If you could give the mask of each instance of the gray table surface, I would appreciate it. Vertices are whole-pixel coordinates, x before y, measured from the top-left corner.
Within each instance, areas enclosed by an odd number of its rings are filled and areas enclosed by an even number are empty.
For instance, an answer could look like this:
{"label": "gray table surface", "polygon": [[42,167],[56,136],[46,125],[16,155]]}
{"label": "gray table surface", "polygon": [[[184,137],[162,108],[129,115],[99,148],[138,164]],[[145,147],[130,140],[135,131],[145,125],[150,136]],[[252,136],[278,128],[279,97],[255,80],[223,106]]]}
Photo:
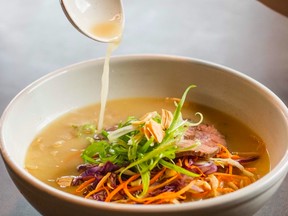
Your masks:
{"label": "gray table surface", "polygon": [[[148,0],[124,0],[126,23],[122,45],[114,54],[117,55],[147,53],[153,53],[185,56],[197,58],[221,64],[235,69],[252,77],[265,85],[274,92],[288,105],[288,18],[275,12],[254,0]],[[105,53],[106,45],[95,42],[85,37],[77,31],[69,24],[61,10],[58,0],[24,0],[14,0],[8,1],[0,0],[1,5],[0,14],[0,112],[1,114],[11,99],[22,89],[30,83],[44,75],[58,68],[81,61],[89,59],[103,57]],[[0,158],[0,215],[5,216],[28,215],[33,216],[40,215],[23,197],[18,191],[8,176],[2,160]],[[280,189],[266,205],[255,216],[288,216],[288,176]]]}

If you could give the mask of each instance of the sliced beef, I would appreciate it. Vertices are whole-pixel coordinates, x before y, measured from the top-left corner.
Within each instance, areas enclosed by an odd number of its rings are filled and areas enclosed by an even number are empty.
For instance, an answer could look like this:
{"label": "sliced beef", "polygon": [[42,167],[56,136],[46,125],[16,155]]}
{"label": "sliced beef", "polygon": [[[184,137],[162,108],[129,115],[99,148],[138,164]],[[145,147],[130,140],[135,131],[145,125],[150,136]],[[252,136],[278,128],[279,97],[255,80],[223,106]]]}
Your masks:
{"label": "sliced beef", "polygon": [[197,147],[197,148],[193,150],[183,151],[179,151],[177,154],[178,157],[183,156],[196,156],[208,158],[215,156],[221,149],[221,147],[217,144],[221,144],[225,146],[226,146],[226,141],[224,136],[212,125],[205,124],[201,124],[199,125],[194,127],[190,127],[186,132],[184,136],[184,140],[179,143],[178,146],[182,149],[195,145],[195,142],[199,142],[200,140],[201,145]]}

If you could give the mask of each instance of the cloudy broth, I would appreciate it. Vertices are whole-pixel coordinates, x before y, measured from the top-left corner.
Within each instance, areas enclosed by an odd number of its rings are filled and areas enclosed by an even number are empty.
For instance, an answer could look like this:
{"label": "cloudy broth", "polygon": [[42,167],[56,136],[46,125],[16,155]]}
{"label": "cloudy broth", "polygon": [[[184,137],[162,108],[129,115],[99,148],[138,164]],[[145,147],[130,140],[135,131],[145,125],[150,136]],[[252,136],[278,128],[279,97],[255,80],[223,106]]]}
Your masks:
{"label": "cloudy broth", "polygon": [[[68,175],[78,175],[76,167],[83,162],[80,156],[83,149],[87,147],[88,143],[85,139],[77,137],[73,125],[82,125],[88,123],[98,124],[95,118],[100,109],[100,104],[89,106],[69,112],[51,123],[38,134],[30,146],[26,156],[25,167],[33,176],[50,185],[64,191],[74,193],[75,188],[62,188],[55,182],[58,177]],[[257,173],[261,176],[265,175],[270,169],[269,157],[264,145],[258,136],[246,126],[235,119],[219,111],[200,105],[187,102],[182,110],[183,117],[198,121],[197,117],[193,114],[199,111],[204,115],[204,123],[213,124],[226,138],[229,150],[239,152],[261,152],[260,158],[254,162],[250,162],[249,166],[257,167]],[[172,101],[168,101],[164,99],[135,98],[133,99],[125,99],[108,101],[105,114],[105,121],[104,128],[115,125],[121,121],[125,121],[127,117],[132,115],[136,117],[139,117],[148,112],[152,111],[156,111],[160,112],[163,107],[173,112],[175,108]]]}

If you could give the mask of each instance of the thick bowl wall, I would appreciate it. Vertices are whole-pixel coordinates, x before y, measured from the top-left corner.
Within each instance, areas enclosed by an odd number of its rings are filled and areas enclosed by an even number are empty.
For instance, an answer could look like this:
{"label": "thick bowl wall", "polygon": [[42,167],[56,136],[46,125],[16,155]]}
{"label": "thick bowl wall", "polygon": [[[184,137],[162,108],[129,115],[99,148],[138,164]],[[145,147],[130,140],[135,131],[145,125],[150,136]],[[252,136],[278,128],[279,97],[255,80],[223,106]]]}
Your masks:
{"label": "thick bowl wall", "polygon": [[262,138],[267,145],[271,161],[271,172],[255,183],[245,188],[231,194],[195,203],[187,203],[179,205],[152,206],[126,205],[95,202],[64,193],[48,186],[33,177],[23,169],[24,160],[27,149],[36,134],[47,124],[67,111],[94,103],[99,102],[103,59],[89,61],[67,67],[51,73],[37,81],[33,83],[16,96],[6,109],[1,119],[1,152],[10,175],[19,189],[35,208],[45,215],[76,215],[83,214],[114,215],[132,215],[136,213],[143,215],[158,215],[162,213],[169,215],[183,214],[188,216],[195,212],[199,215],[234,215],[253,214],[270,198],[280,185],[286,175],[288,167],[288,136],[287,109],[280,99],[264,86],[252,79],[236,71],[220,66],[202,61],[185,58],[166,56],[126,56],[113,58],[111,62],[109,99],[133,97],[180,97],[188,85],[195,83],[198,87],[189,93],[188,99],[220,110],[235,117],[246,124]]}

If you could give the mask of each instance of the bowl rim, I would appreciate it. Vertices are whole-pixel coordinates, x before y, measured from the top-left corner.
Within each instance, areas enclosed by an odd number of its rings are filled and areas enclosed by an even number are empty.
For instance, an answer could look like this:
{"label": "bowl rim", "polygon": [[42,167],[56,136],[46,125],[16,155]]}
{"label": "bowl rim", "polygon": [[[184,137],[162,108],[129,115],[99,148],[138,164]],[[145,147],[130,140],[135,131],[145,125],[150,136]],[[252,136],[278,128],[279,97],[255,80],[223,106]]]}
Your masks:
{"label": "bowl rim", "polygon": [[[181,205],[164,204],[166,208],[161,208],[157,205],[150,205],[146,206],[142,205],[124,204],[99,202],[82,198],[59,190],[50,186],[39,180],[26,171],[22,166],[13,161],[12,157],[5,147],[3,135],[3,125],[5,124],[5,120],[9,114],[10,109],[12,109],[16,101],[24,95],[32,91],[40,85],[49,80],[75,69],[90,65],[97,64],[104,61],[104,57],[86,60],[63,67],[49,73],[41,77],[30,84],[18,93],[10,102],[5,109],[0,119],[0,152],[5,163],[11,170],[21,177],[24,181],[28,182],[38,189],[43,191],[46,193],[59,198],[79,205],[111,211],[130,212],[136,212],[141,210],[143,212],[156,212],[154,213],[177,211],[186,211],[218,206],[229,203],[239,203],[257,196],[262,192],[267,190],[275,184],[280,177],[284,178],[288,171],[288,149],[279,163],[268,173],[256,182],[238,191],[225,195],[197,202],[193,202],[181,203]],[[207,61],[195,58],[181,56],[161,54],[130,54],[132,55],[111,56],[111,64],[119,62],[150,60],[156,61],[163,60],[188,62],[194,64],[200,64],[204,66],[216,68],[229,73],[241,79],[245,80],[265,93],[273,103],[277,104],[278,109],[282,112],[284,118],[288,119],[288,110],[286,106],[279,97],[264,85],[247,75],[225,66]]]}

